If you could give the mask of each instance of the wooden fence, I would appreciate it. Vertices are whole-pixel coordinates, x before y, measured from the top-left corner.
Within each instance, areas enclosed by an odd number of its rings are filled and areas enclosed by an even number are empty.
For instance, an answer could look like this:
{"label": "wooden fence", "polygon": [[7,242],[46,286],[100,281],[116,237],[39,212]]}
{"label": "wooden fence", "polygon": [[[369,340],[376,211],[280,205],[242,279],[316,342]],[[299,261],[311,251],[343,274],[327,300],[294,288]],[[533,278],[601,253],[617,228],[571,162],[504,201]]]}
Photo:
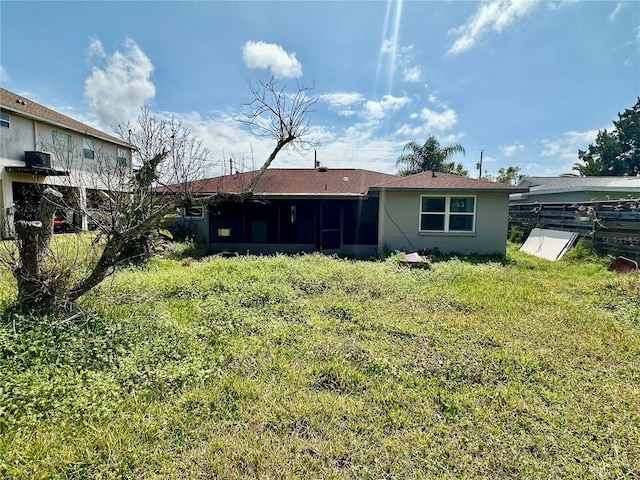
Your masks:
{"label": "wooden fence", "polygon": [[577,232],[581,238],[590,240],[598,250],[615,255],[623,255],[640,261],[640,199],[612,201],[595,201],[575,203],[541,203],[510,205],[509,210],[509,228],[518,227],[523,230],[525,239],[533,228],[545,228]]}

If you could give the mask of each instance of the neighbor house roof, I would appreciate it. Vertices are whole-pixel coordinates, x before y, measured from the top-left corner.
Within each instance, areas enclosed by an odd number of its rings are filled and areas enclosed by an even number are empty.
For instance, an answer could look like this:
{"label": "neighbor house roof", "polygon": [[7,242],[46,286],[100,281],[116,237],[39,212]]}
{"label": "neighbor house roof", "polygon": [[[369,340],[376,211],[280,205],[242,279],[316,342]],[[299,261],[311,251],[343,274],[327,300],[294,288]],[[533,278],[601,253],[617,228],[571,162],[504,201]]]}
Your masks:
{"label": "neighbor house roof", "polygon": [[474,179],[465,176],[428,171],[418,174],[401,177],[394,177],[393,179],[381,184],[377,184],[371,187],[371,191],[421,191],[428,190],[438,192],[452,192],[467,191],[512,193],[529,191],[526,187],[518,186],[481,179]]}
{"label": "neighbor house roof", "polygon": [[521,179],[519,185],[529,187],[529,193],[512,195],[510,200],[522,200],[539,196],[561,193],[578,192],[597,192],[619,194],[631,194],[635,193],[640,197],[640,176],[597,176],[575,177],[571,176],[549,177],[534,177],[526,176]]}
{"label": "neighbor house roof", "polygon": [[[322,196],[366,195],[370,186],[394,179],[397,176],[361,169],[321,169],[267,169],[257,184],[254,193],[258,195],[280,195],[301,196],[305,195]],[[233,174],[191,182],[188,187],[192,192],[206,194],[219,192],[238,193],[246,191],[255,175],[256,171]]]}
{"label": "neighbor house roof", "polygon": [[0,87],[0,104],[3,110],[45,123],[60,127],[64,127],[82,134],[87,135],[126,147],[131,148],[129,144],[121,139],[115,137],[60,113],[35,102],[25,97]]}
{"label": "neighbor house roof", "polygon": [[621,188],[626,189],[630,187],[635,188],[640,188],[640,176],[595,176],[575,177],[571,176],[549,177],[534,177],[527,176],[522,178],[519,184],[523,186],[528,186],[533,190],[567,189],[572,188],[586,189]]}

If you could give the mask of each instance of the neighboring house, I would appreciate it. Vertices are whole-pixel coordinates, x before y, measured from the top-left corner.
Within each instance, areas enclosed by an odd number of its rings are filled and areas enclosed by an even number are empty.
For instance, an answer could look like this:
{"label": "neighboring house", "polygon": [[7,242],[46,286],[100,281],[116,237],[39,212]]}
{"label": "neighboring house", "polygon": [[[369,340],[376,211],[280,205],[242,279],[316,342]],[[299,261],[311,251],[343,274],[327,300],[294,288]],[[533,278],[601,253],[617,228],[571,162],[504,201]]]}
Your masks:
{"label": "neighboring house", "polygon": [[[268,169],[257,184],[253,200],[242,202],[224,202],[205,208],[193,208],[183,213],[183,221],[191,225],[216,253],[224,250],[262,254],[279,252],[286,253],[317,251],[357,256],[371,256],[384,249],[410,251],[438,249],[442,253],[489,254],[505,252],[508,220],[508,194],[516,192],[524,192],[525,188],[448,174],[428,172],[405,177],[358,169],[331,169],[320,167],[316,169]],[[191,183],[189,188],[195,193],[203,195],[219,192],[239,193],[245,190],[256,172],[247,172],[213,178]]]}
{"label": "neighboring house", "polygon": [[563,177],[532,177],[526,176],[521,179],[519,186],[528,187],[529,191],[510,195],[510,204],[547,203],[574,203],[594,201],[617,200],[621,199],[640,198],[640,176],[597,176],[575,177],[571,176]]}
{"label": "neighboring house", "polygon": [[[59,213],[67,223],[85,229],[89,226],[87,215],[70,214],[71,211],[84,210],[100,204],[100,190],[126,190],[131,171],[131,148],[128,143],[41,105],[16,93],[0,88],[0,219],[2,223],[2,238],[12,238],[14,231],[14,221],[32,216],[42,189],[48,185],[55,186],[64,196],[64,202]],[[77,206],[66,211],[64,206]]]}

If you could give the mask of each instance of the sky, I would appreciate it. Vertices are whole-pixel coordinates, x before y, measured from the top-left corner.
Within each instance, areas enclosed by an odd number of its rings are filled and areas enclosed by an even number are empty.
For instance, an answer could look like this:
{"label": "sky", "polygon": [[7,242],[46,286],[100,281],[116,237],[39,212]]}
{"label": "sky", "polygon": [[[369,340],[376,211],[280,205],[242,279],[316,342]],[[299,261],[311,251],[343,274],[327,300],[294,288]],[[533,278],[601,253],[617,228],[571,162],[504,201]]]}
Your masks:
{"label": "sky", "polygon": [[316,144],[315,153],[280,152],[273,168],[313,168],[314,158],[330,168],[361,168],[390,173],[397,172],[396,160],[409,140],[422,143],[432,134],[445,146],[459,142],[467,152],[453,157],[475,178],[481,172],[476,168],[482,154],[482,175],[495,176],[500,168],[517,165],[525,175],[550,176],[571,173],[579,151],[594,142],[598,130],[610,129],[619,112],[632,107],[640,95],[640,2],[634,1],[337,1],[45,1],[0,1],[0,82],[1,86],[112,134],[116,125],[136,118],[144,105],[160,118],[175,116],[209,148],[213,175],[223,174],[230,157],[243,170],[259,167],[276,144],[272,140],[254,136],[237,120],[242,104],[251,100],[250,85],[276,77],[292,94],[300,87],[314,87],[307,93],[319,98],[310,117],[310,138]]}

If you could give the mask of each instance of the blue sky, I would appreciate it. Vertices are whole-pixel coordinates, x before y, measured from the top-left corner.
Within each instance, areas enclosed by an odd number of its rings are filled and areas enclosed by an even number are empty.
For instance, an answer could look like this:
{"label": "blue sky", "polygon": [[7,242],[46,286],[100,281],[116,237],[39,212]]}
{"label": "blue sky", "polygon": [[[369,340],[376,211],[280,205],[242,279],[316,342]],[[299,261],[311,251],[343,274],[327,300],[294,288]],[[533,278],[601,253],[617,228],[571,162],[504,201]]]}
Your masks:
{"label": "blue sky", "polygon": [[[515,165],[528,175],[554,175],[570,172],[578,151],[594,141],[597,129],[610,128],[618,113],[633,106],[640,95],[640,2],[592,1],[465,2],[459,1],[326,1],[252,2],[192,1],[34,2],[1,0],[0,5],[1,31],[0,78],[1,86],[112,133],[111,126],[135,117],[143,104],[159,115],[178,115],[204,142],[214,163],[232,158],[250,168],[263,162],[274,143],[251,135],[234,120],[242,103],[250,100],[247,81],[267,80],[274,74],[291,87],[316,85],[311,93],[320,97],[310,121],[319,161],[330,167],[366,168],[391,173],[396,172],[396,160],[408,140],[423,142],[432,133],[445,145],[457,141],[465,147],[467,155],[454,157],[476,178],[476,165],[483,149],[483,174],[495,175],[499,168]],[[293,152],[281,154],[274,167],[313,167],[313,152],[305,156]]]}

